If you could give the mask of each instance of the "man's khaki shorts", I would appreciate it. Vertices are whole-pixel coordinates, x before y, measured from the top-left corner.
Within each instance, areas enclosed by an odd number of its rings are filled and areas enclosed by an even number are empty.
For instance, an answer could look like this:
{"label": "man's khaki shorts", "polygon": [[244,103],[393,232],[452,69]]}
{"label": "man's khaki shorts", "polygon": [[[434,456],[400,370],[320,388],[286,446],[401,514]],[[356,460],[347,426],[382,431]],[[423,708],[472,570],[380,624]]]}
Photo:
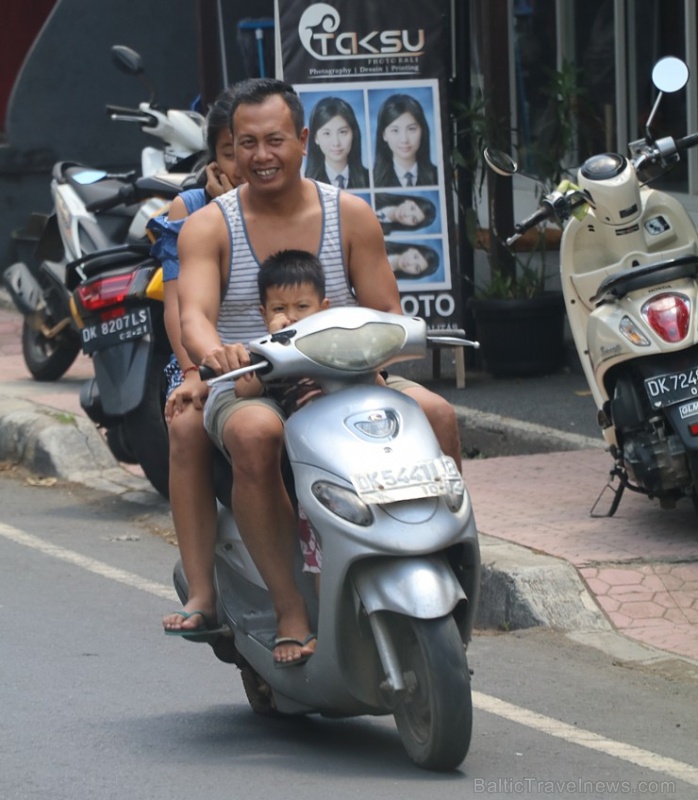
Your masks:
{"label": "man's khaki shorts", "polygon": [[[270,397],[237,398],[230,382],[224,382],[213,386],[204,406],[204,425],[210,437],[214,443],[222,452],[227,453],[224,443],[223,434],[226,425],[231,416],[242,408],[252,405],[260,405],[268,408],[276,414],[282,422],[286,421],[286,416],[278,403]],[[397,375],[389,375],[386,380],[386,384],[389,388],[402,392],[414,387],[420,387],[418,383]]]}

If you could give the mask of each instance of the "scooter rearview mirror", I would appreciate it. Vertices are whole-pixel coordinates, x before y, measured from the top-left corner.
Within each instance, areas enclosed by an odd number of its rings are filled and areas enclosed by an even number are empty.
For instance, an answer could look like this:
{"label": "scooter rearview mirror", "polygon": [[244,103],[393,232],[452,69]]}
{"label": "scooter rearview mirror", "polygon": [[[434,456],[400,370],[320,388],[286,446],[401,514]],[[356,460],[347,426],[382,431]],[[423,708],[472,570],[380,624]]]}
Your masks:
{"label": "scooter rearview mirror", "polygon": [[509,178],[518,172],[518,166],[514,159],[505,152],[488,147],[486,147],[483,152],[484,159],[489,167],[496,173]]}
{"label": "scooter rearview mirror", "polygon": [[655,65],[652,72],[652,79],[653,83],[658,90],[663,93],[672,93],[680,90],[687,84],[689,77],[689,70],[686,64],[680,59],[672,56],[668,56],[659,60]]}
{"label": "scooter rearview mirror", "polygon": [[645,124],[645,135],[647,142],[652,142],[651,126],[664,93],[672,93],[678,91],[684,87],[688,81],[689,75],[688,66],[680,59],[672,56],[668,56],[659,60],[655,65],[652,72],[653,85],[660,90]]}
{"label": "scooter rearview mirror", "polygon": [[123,45],[114,45],[111,49],[113,62],[120,71],[133,75],[143,75],[144,69],[141,57],[135,50]]}
{"label": "scooter rearview mirror", "polygon": [[139,76],[145,85],[150,94],[149,104],[154,105],[155,103],[156,93],[153,85],[146,75],[140,54],[128,46],[120,45],[113,45],[111,49],[112,59],[117,68],[126,74]]}

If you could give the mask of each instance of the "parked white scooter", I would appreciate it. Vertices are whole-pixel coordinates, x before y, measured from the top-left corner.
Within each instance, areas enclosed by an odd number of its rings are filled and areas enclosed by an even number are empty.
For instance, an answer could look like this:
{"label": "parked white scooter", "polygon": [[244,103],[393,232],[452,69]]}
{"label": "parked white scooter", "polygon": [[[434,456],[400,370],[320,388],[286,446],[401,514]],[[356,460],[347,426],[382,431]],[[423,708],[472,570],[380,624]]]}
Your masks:
{"label": "parked white scooter", "polygon": [[[127,261],[132,254],[128,247],[142,247],[146,255],[151,243],[145,227],[151,218],[166,211],[172,199],[195,180],[194,169],[205,157],[204,118],[195,112],[161,108],[152,98],[136,110],[106,106],[112,119],[130,121],[161,140],[160,148],[146,146],[141,152],[142,176],[135,170],[120,174],[113,174],[70,161],[59,161],[53,167],[50,188],[53,205],[51,214],[32,214],[26,228],[36,234],[37,246],[32,257],[9,266],[3,274],[3,281],[19,311],[23,314],[22,349],[27,368],[37,381],[57,380],[69,369],[80,351],[81,338],[73,323],[69,302],[82,268],[72,269],[68,266],[92,254],[125,245]],[[117,45],[112,48],[113,61],[122,71],[145,78],[140,56],[129,48]]]}
{"label": "parked white scooter", "polygon": [[[239,665],[251,708],[260,714],[394,715],[403,744],[411,758],[422,768],[441,770],[456,768],[468,752],[472,723],[471,689],[465,650],[471,635],[478,596],[480,563],[477,533],[471,504],[457,465],[442,453],[431,428],[417,403],[399,392],[375,384],[376,373],[390,363],[425,356],[428,341],[462,345],[475,343],[428,331],[423,320],[357,308],[327,309],[249,345],[254,364],[215,379],[228,381],[254,370],[263,382],[310,377],[323,387],[325,394],[293,414],[285,425],[285,443],[298,501],[321,543],[323,563],[318,597],[310,575],[301,572],[299,551],[297,576],[317,639],[317,651],[304,665],[276,669],[273,654],[276,620],[269,594],[242,541],[229,509],[221,510],[215,564],[219,619],[230,627],[230,636],[203,634],[220,659]],[[182,603],[187,601],[187,581],[178,562],[173,579]]]}
{"label": "parked white scooter", "polygon": [[141,176],[149,176],[168,171],[184,173],[194,171],[206,150],[205,133],[205,116],[194,110],[168,108],[157,102],[154,88],[146,76],[140,54],[125,45],[114,45],[112,49],[112,57],[115,64],[121,71],[141,78],[150,90],[149,101],[140,103],[137,109],[111,105],[106,106],[107,113],[112,120],[139,123],[143,132],[159,139],[161,143],[157,147],[145,146],[141,154]]}
{"label": "parked white scooter", "polygon": [[[609,485],[614,495],[607,515],[615,513],[625,487],[659,499],[661,507],[672,508],[680,497],[691,497],[698,508],[698,233],[685,208],[672,196],[647,185],[680,160],[680,153],[698,144],[698,133],[676,140],[670,137],[654,140],[650,128],[663,93],[679,91],[688,82],[688,69],[681,60],[669,56],[656,63],[652,77],[659,94],[646,125],[646,138],[629,144],[630,159],[611,152],[589,157],[578,171],[577,186],[565,182],[541,200],[542,206],[533,216],[515,226],[516,233],[507,240],[508,245],[533,226],[551,218],[565,224],[560,249],[561,281],[570,325],[577,351],[598,409],[598,420],[615,462]],[[485,156],[490,166],[500,174],[512,174],[516,167],[507,155],[490,151]],[[618,488],[611,484],[618,477]]]}

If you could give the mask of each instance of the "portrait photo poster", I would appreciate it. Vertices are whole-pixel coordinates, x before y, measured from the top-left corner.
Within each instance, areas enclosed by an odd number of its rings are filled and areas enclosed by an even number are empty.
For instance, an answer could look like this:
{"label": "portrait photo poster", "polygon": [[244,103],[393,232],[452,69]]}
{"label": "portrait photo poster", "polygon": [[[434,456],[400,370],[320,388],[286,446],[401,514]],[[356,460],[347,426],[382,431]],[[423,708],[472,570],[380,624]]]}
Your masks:
{"label": "portrait photo poster", "polygon": [[[293,84],[304,106],[309,135],[304,171],[306,177],[337,185],[359,196],[372,207],[382,225],[389,259],[396,274],[400,291],[449,290],[452,286],[443,152],[438,79],[347,82],[329,84]],[[400,174],[397,162],[414,159],[415,150],[417,154],[413,175]],[[332,168],[341,157],[347,162],[341,178]]]}

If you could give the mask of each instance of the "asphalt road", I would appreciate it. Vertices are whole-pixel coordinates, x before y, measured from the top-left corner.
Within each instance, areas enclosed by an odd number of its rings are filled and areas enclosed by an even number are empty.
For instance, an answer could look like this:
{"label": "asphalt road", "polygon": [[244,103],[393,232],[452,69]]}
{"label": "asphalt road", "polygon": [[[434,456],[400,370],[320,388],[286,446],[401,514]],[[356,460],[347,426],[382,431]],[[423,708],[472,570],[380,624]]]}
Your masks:
{"label": "asphalt road", "polygon": [[216,800],[246,797],[268,800],[298,795],[311,800],[371,798],[420,798],[435,791],[445,800],[475,796],[528,798],[553,797],[695,797],[698,785],[698,720],[698,677],[688,664],[664,675],[661,666],[631,668],[549,631],[476,635],[470,649],[475,709],[475,729],[470,753],[460,770],[444,776],[421,772],[407,761],[391,718],[265,720],[248,708],[235,668],[216,661],[208,647],[162,636],[158,620],[175,602],[169,579],[177,551],[152,529],[158,518],[145,516],[142,508],[80,487],[27,485],[23,476],[0,472],[0,601],[3,613],[3,643],[0,649],[0,796],[5,800],[173,800],[198,796]]}
{"label": "asphalt road", "polygon": [[455,385],[455,370],[450,352],[444,349],[441,356],[442,366],[442,380],[433,380],[430,359],[397,365],[390,370],[423,383],[448,399],[452,404],[484,412],[593,438],[602,441],[601,431],[597,424],[596,407],[582,372],[566,368],[552,375],[515,378],[494,378],[483,371],[471,370],[466,371],[466,387],[458,390]]}

